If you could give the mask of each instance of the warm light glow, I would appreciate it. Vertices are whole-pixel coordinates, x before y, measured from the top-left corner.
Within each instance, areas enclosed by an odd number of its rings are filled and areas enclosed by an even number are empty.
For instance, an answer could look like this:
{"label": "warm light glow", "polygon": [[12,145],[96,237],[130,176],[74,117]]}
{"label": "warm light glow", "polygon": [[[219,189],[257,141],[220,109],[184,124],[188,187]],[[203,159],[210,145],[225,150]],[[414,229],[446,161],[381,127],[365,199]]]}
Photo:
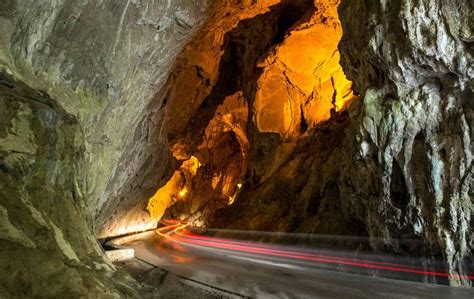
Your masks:
{"label": "warm light glow", "polygon": [[187,188],[186,187],[184,188],[178,193],[179,197],[183,198],[184,197],[185,197],[188,192]]}
{"label": "warm light glow", "polygon": [[236,195],[232,196],[229,196],[229,198],[228,205],[232,205],[234,203]]}
{"label": "warm light glow", "polygon": [[152,198],[149,199],[147,209],[153,221],[158,221],[161,219],[167,208],[171,206],[178,199],[184,199],[190,193],[188,188],[191,184],[190,180],[197,175],[198,170],[201,166],[201,164],[197,157],[191,156],[189,159],[183,162],[179,170],[176,171],[166,185],[159,189]]}
{"label": "warm light glow", "polygon": [[166,185],[159,189],[151,199],[149,200],[147,208],[148,211],[152,220],[156,221],[160,220],[166,210],[173,202],[173,197],[176,192],[182,188],[182,183],[184,179],[180,171],[176,171]]}
{"label": "warm light glow", "polygon": [[293,29],[281,44],[263,60],[260,65],[264,70],[258,81],[258,87],[254,103],[255,119],[258,129],[262,132],[270,132],[277,133],[287,137],[301,134],[302,116],[307,126],[311,128],[321,122],[330,118],[332,113],[346,108],[348,104],[355,98],[352,91],[352,82],[347,79],[339,62],[340,56],[338,49],[338,44],[342,36],[342,28],[338,19],[337,6],[333,4],[326,4],[318,2],[318,8],[310,20]]}
{"label": "warm light glow", "polygon": [[213,176],[211,181],[211,185],[214,190],[216,190],[220,181],[221,181],[221,174],[216,174],[218,175]]}
{"label": "warm light glow", "polygon": [[[237,196],[239,192],[238,190],[233,196],[229,196],[228,205],[232,205],[234,203]],[[238,182],[237,187],[239,191],[242,187],[243,186],[242,183],[239,183]]]}
{"label": "warm light glow", "polygon": [[190,159],[183,162],[181,168],[181,169],[183,172],[187,172],[192,176],[196,176],[198,170],[201,165],[199,161],[195,156],[191,156],[191,158]]}
{"label": "warm light glow", "polygon": [[127,223],[126,225],[120,226],[117,230],[118,235],[129,234],[127,233],[136,232],[141,232],[146,230],[151,229],[157,225],[150,222],[138,222],[134,223]]}
{"label": "warm light glow", "polygon": [[[201,75],[196,77],[196,65],[207,77],[217,75],[221,53],[213,52],[217,49],[222,49],[223,37],[228,30],[219,25],[219,32],[211,31],[211,36],[218,35],[218,39],[210,38],[207,43],[196,43],[195,48],[189,47],[186,53],[190,57],[198,58],[193,65],[178,72],[179,76],[173,79],[173,88],[169,94],[173,99],[167,106],[169,135],[174,137],[172,147],[173,156],[183,163],[166,184],[150,200],[147,208],[152,218],[158,221],[164,215],[165,211],[179,201],[186,201],[186,204],[176,205],[176,213],[182,215],[190,215],[206,209],[218,209],[227,204],[232,206],[242,187],[242,180],[247,172],[250,144],[247,134],[248,123],[252,122],[260,132],[278,133],[284,138],[298,137],[321,122],[327,120],[336,112],[347,108],[353,99],[352,84],[346,77],[339,62],[340,58],[338,44],[342,36],[342,27],[338,18],[337,8],[339,1],[315,0],[312,15],[307,15],[286,32],[284,39],[270,49],[258,63],[258,68],[262,70],[257,82],[254,99],[248,99],[246,90],[237,90],[221,99],[215,110],[204,111],[215,114],[206,118],[206,122],[197,121],[200,130],[192,127],[185,131],[182,126],[195,123],[187,121],[198,111],[204,97],[208,96],[216,82],[210,79],[209,84],[201,85]],[[278,167],[278,159],[284,159],[286,154],[291,151],[292,143],[284,143],[275,149],[275,167]],[[204,129],[202,140],[196,140],[198,135],[188,135]],[[224,23],[233,18],[224,18]],[[205,169],[200,170],[201,163]],[[267,176],[274,172],[268,171]]]}

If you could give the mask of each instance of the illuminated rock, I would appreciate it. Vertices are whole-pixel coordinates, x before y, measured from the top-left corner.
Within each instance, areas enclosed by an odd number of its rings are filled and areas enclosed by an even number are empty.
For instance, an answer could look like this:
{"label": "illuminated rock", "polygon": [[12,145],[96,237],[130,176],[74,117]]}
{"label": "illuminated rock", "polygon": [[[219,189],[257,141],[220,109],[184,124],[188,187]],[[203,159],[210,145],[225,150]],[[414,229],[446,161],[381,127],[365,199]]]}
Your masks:
{"label": "illuminated rock", "polygon": [[[169,211],[172,216],[187,219],[197,212],[204,221],[208,214],[213,214],[232,198],[232,203],[236,199],[237,185],[248,171],[248,162],[252,152],[259,152],[259,142],[253,145],[248,136],[248,121],[253,122],[261,133],[270,132],[280,134],[282,138],[297,137],[346,107],[354,97],[351,90],[351,82],[346,79],[339,62],[338,43],[342,33],[336,11],[338,2],[286,1],[260,1],[254,4],[230,5],[215,13],[179,57],[167,85],[159,95],[167,99],[168,131],[174,157],[184,162],[192,155],[198,157],[204,168],[188,184],[190,191],[188,203],[180,202]],[[259,167],[267,168],[261,177],[269,177],[291,153],[294,146],[289,144],[272,148],[275,152],[267,157],[274,163],[264,164],[256,159],[252,161]],[[174,190],[168,184],[162,188],[171,189],[165,193],[177,193],[181,186]],[[162,206],[170,206],[170,202],[165,195]],[[183,121],[175,122],[176,117]],[[251,137],[260,140],[259,136]]]}
{"label": "illuminated rock", "polygon": [[254,104],[255,121],[258,128],[261,132],[279,133],[283,136],[293,136],[301,134],[301,123],[306,122],[305,130],[313,127],[320,122],[329,119],[332,109],[335,113],[346,107],[354,97],[351,90],[352,84],[345,76],[339,61],[340,56],[337,47],[342,34],[342,29],[337,16],[337,2],[316,1],[314,12],[307,19],[295,25],[281,43],[263,59],[259,66],[263,68],[263,73],[259,79]]}

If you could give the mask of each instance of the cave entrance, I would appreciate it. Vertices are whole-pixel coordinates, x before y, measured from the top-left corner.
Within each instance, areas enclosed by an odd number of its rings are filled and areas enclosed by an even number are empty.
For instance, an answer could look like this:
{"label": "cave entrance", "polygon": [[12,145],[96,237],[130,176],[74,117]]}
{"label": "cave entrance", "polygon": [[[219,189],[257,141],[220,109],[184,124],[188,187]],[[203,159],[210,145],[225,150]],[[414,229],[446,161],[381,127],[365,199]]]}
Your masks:
{"label": "cave entrance", "polygon": [[[297,140],[336,112],[344,109],[353,98],[352,83],[346,79],[339,62],[338,43],[343,33],[337,15],[337,4],[317,6],[312,0],[282,1],[249,18],[250,10],[262,8],[253,4],[238,13],[215,14],[204,30],[224,31],[224,25],[217,29],[212,22],[226,24],[226,19],[243,17],[238,23],[225,29],[224,35],[218,38],[214,35],[201,35],[201,42],[195,46],[195,53],[189,49],[169,82],[166,108],[169,114],[179,113],[186,125],[174,125],[175,120],[170,116],[168,136],[173,154],[181,164],[168,182],[149,200],[148,209],[153,218],[157,220],[163,217],[192,221],[196,225],[205,225],[207,219],[223,207],[232,205],[245,185],[245,176],[248,171],[251,152],[259,152],[258,134],[277,133],[282,140]],[[202,61],[194,57],[208,57],[210,52],[217,56],[212,59]]]}
{"label": "cave entrance", "polygon": [[190,220],[197,224],[202,223],[202,219],[206,219],[214,211],[227,205],[231,205],[242,186],[242,181],[247,169],[247,158],[249,150],[249,143],[246,136],[248,115],[248,108],[241,92],[227,98],[217,109],[214,116],[205,128],[202,141],[197,147],[190,159],[183,161],[180,168],[176,171],[164,187],[160,188],[156,194],[149,200],[148,209],[153,219],[160,219],[166,213],[169,218]]}

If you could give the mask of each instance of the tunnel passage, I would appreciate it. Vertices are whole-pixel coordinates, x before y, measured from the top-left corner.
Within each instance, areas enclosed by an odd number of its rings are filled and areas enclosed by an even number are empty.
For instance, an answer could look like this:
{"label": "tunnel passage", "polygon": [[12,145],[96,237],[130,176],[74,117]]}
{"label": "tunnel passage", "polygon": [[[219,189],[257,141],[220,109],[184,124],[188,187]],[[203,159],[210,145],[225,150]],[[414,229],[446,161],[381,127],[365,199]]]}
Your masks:
{"label": "tunnel passage", "polygon": [[[282,1],[263,12],[241,20],[230,26],[224,34],[198,36],[200,43],[195,45],[191,44],[178,60],[165,91],[168,120],[168,136],[174,157],[182,164],[166,184],[150,199],[147,210],[156,221],[163,217],[189,220],[196,225],[205,225],[220,209],[233,204],[245,187],[251,152],[259,151],[260,143],[251,141],[259,134],[278,133],[281,140],[296,140],[306,132],[330,117],[332,113],[342,110],[354,97],[351,90],[352,83],[347,80],[340,66],[337,45],[342,33],[337,17],[336,6],[307,0],[303,1]],[[227,29],[222,23],[213,30],[221,32]],[[233,16],[227,13],[222,16],[229,19]],[[268,169],[273,165],[259,165]],[[212,28],[204,28],[208,33]],[[177,124],[176,119],[184,120]],[[248,10],[257,9],[250,6]],[[271,153],[267,158],[273,159]]]}
{"label": "tunnel passage", "polygon": [[[12,290],[30,288],[42,291],[46,277],[56,281],[57,273],[69,274],[51,290],[63,290],[63,286],[85,292],[94,287],[111,296],[108,282],[90,274],[94,272],[112,281],[111,271],[103,271],[106,260],[94,239],[151,228],[161,217],[188,219],[195,224],[212,227],[326,234],[367,235],[372,240],[381,236],[388,250],[413,252],[413,247],[403,248],[397,244],[396,238],[416,238],[432,246],[435,255],[443,255],[449,274],[463,274],[472,254],[473,95],[472,8],[461,1],[402,1],[276,0],[251,0],[203,1],[134,1],[87,3],[28,1],[3,1],[0,59],[1,68],[30,95],[7,91],[18,84],[7,83],[1,128],[0,172],[8,176],[0,215],[8,236],[1,241],[16,243],[11,249],[23,247],[26,254],[4,252],[7,259],[17,257],[5,270],[16,269],[16,276],[6,275]],[[364,98],[343,112],[353,99],[351,84],[345,77],[346,73]],[[339,64],[338,42],[342,31],[336,9],[338,3],[345,36],[339,45],[345,74]],[[156,191],[149,209],[155,221],[150,221],[146,205]],[[34,90],[36,99],[55,105],[46,107],[30,97]],[[468,284],[457,277],[451,284]],[[18,180],[8,180],[16,172]]]}

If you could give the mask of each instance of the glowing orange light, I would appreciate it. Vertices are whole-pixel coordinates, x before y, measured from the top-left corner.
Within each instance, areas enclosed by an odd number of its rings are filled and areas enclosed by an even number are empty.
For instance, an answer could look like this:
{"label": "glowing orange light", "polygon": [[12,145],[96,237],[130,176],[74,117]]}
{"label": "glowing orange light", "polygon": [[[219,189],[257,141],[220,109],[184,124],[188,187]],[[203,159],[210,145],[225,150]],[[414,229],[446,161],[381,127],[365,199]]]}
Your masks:
{"label": "glowing orange light", "polygon": [[141,232],[146,230],[151,229],[156,225],[156,223],[150,222],[138,222],[134,223],[125,223],[127,224],[121,226],[117,231],[119,235],[125,234],[133,232]]}
{"label": "glowing orange light", "polygon": [[[337,9],[340,0],[314,0],[314,8],[303,19],[288,30],[281,42],[273,46],[258,62],[259,76],[256,80],[255,98],[251,101],[246,98],[245,88],[237,90],[225,97],[206,126],[204,122],[198,121],[199,130],[185,130],[184,124],[188,124],[212,89],[201,89],[197,84],[201,81],[200,76],[196,77],[195,62],[209,78],[218,78],[219,61],[225,58],[217,51],[224,43],[223,37],[232,27],[209,27],[209,39],[206,43],[194,42],[186,49],[182,67],[173,71],[170,81],[169,97],[173,98],[167,106],[167,119],[168,133],[172,138],[171,151],[173,155],[181,164],[165,186],[161,187],[149,201],[147,209],[152,220],[159,221],[167,209],[179,202],[190,201],[178,208],[177,214],[190,207],[193,213],[213,207],[205,203],[206,199],[217,198],[224,204],[232,205],[243,186],[239,181],[245,176],[249,162],[250,142],[247,135],[247,127],[249,122],[254,124],[259,132],[279,133],[282,138],[300,137],[318,124],[331,118],[336,112],[346,109],[356,97],[352,91],[352,82],[347,78],[341,65],[338,47],[343,32]],[[279,167],[281,162],[294,143],[285,143],[275,149],[275,167]],[[236,139],[240,148],[240,156],[230,154],[228,145],[235,144]],[[262,7],[268,7],[270,2],[280,2],[276,0],[267,0],[262,2]],[[201,133],[194,136],[185,134],[203,130],[204,134],[201,141]],[[239,17],[233,16],[222,23],[229,25],[230,20]],[[249,118],[249,111],[253,111],[253,115]],[[175,119],[185,119],[177,123]],[[198,199],[191,202],[190,197]],[[212,85],[218,84],[212,79]]]}
{"label": "glowing orange light", "polygon": [[201,164],[196,156],[191,156],[189,159],[183,162],[179,170],[177,170],[166,184],[166,185],[159,189],[152,198],[149,199],[147,209],[150,214],[151,219],[155,221],[159,221],[168,207],[169,207],[175,202],[177,198],[184,199],[189,191],[186,187],[182,188],[183,184],[187,184],[196,175]]}
{"label": "glowing orange light", "polygon": [[182,198],[186,196],[188,192],[187,188],[186,187],[182,189],[178,194],[179,197]]}
{"label": "glowing orange light", "polygon": [[197,157],[193,156],[192,155],[190,159],[183,162],[181,167],[181,171],[189,173],[191,176],[195,176],[196,175],[198,170],[201,165],[201,164]]}
{"label": "glowing orange light", "polygon": [[352,89],[352,82],[347,79],[340,64],[340,55],[338,49],[338,45],[342,35],[342,28],[338,18],[337,5],[322,5],[321,10],[318,3],[318,8],[307,22],[293,28],[281,43],[258,65],[264,70],[258,81],[258,88],[254,100],[255,122],[260,132],[269,132],[278,133],[285,137],[301,134],[301,117],[311,129],[321,122],[329,119],[333,113],[345,109],[355,98]]}

